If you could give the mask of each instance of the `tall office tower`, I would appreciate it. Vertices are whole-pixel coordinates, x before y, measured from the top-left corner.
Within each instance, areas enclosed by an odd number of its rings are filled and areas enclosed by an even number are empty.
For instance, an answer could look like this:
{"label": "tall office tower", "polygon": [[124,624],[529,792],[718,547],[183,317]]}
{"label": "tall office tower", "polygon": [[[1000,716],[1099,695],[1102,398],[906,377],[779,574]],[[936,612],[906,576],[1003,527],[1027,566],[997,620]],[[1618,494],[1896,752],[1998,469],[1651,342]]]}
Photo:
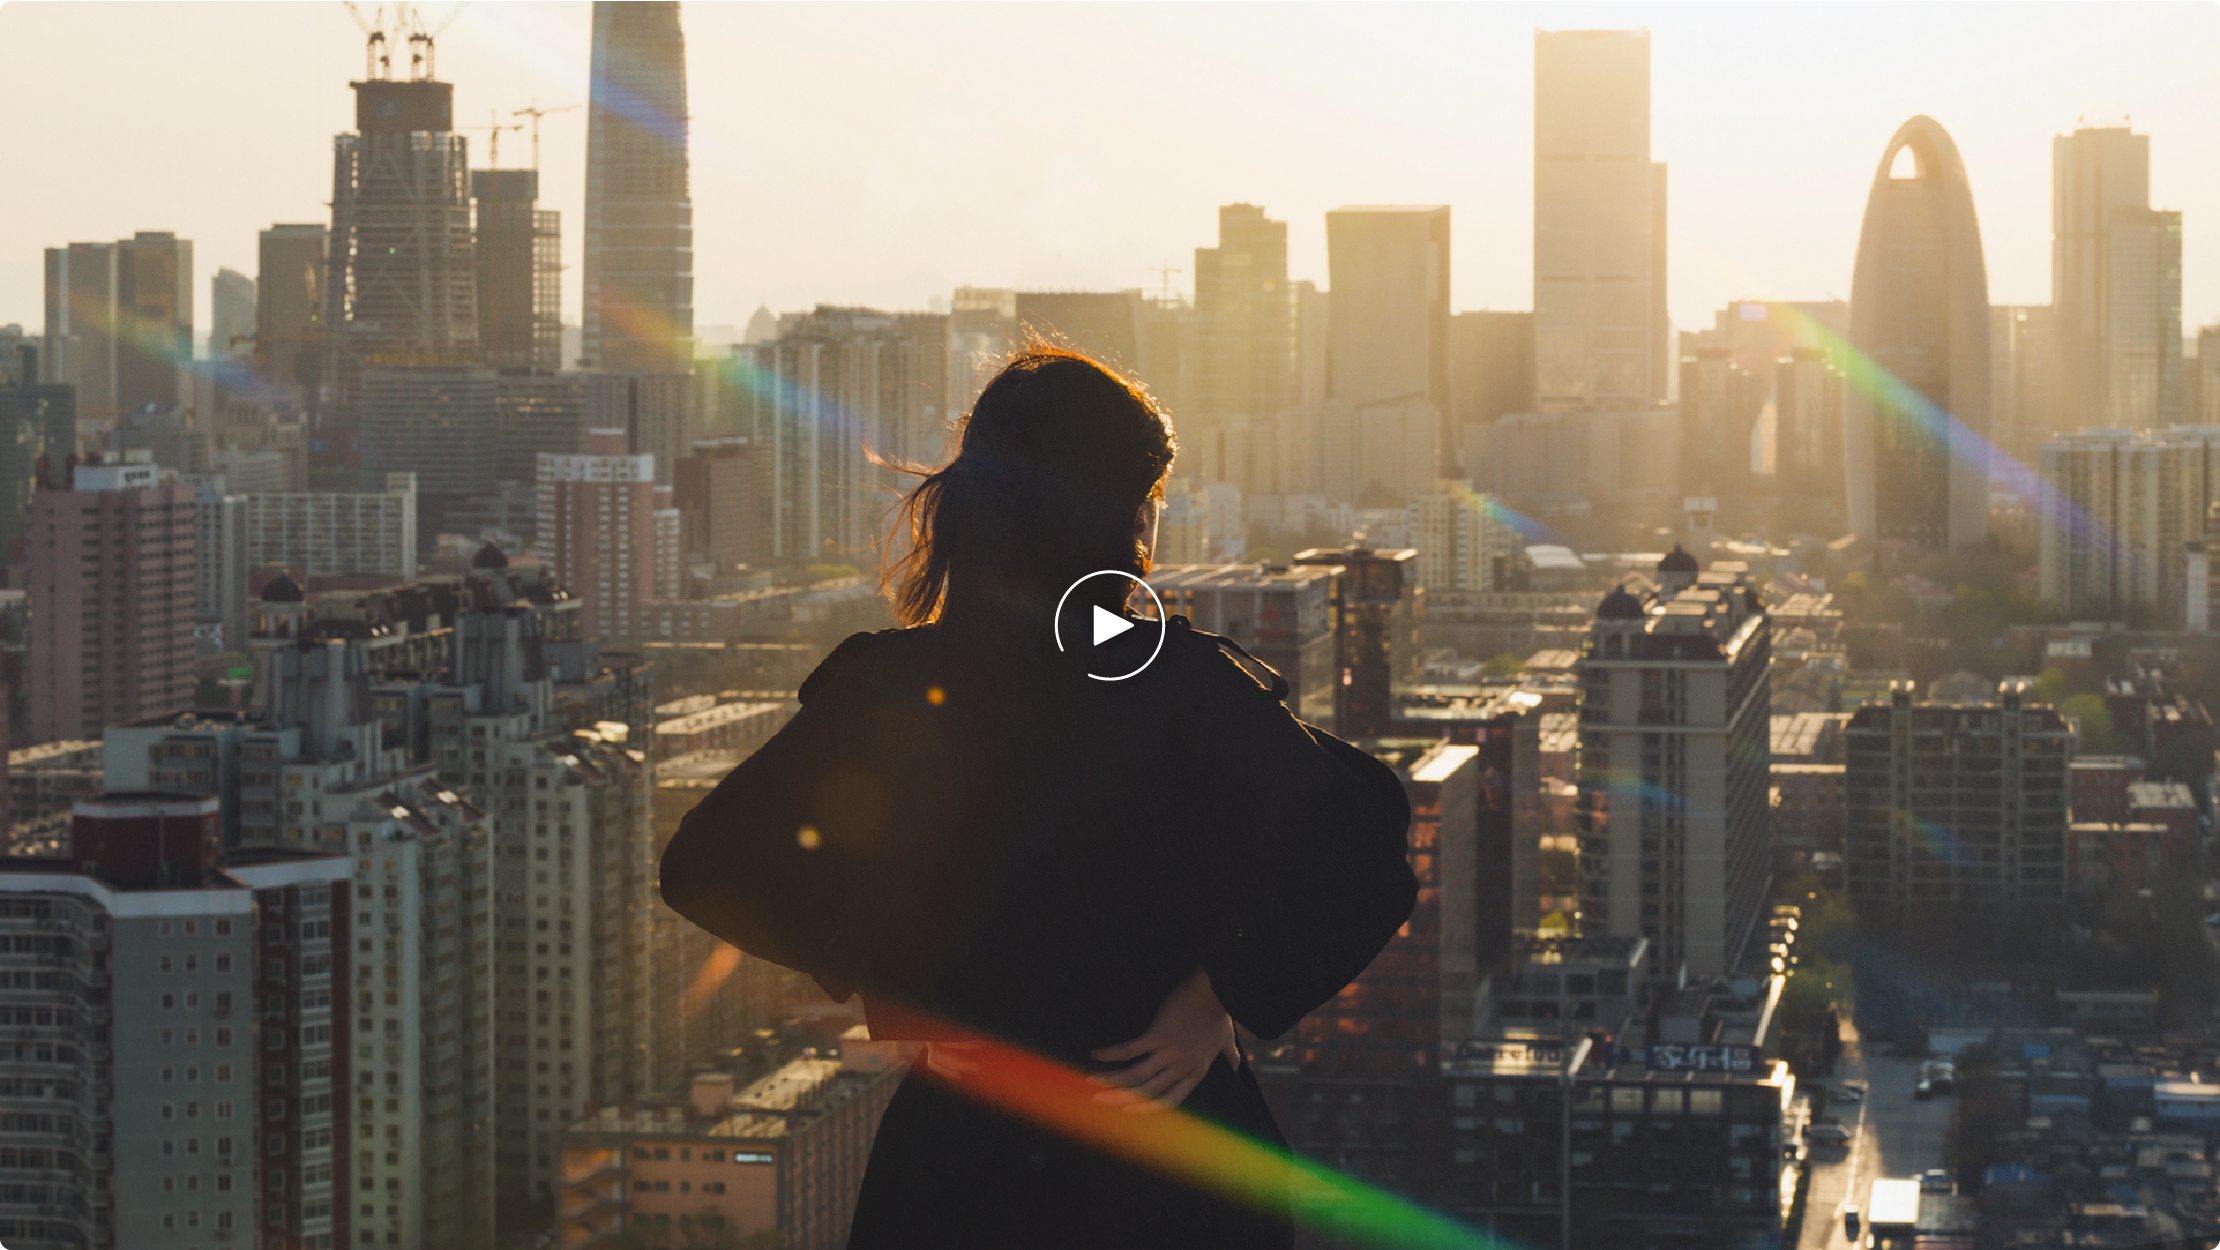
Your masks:
{"label": "tall office tower", "polygon": [[1293,294],[1287,278],[1286,222],[1267,219],[1261,206],[1234,203],[1219,208],[1219,245],[1194,250],[1194,329],[1197,352],[1194,394],[1182,417],[1192,417],[1199,436],[1215,425],[1272,418],[1291,406],[1294,397],[1296,345]]}
{"label": "tall office tower", "polygon": [[693,241],[687,145],[688,119],[684,42],[677,3],[598,3],[594,5],[584,238],[583,357],[588,366],[612,370],[687,371],[693,354]]}
{"label": "tall office tower", "polygon": [[1344,548],[1315,548],[1296,553],[1292,564],[1338,567],[1334,590],[1334,616],[1337,624],[1336,659],[1340,669],[1334,714],[1335,733],[1347,738],[1382,736],[1393,726],[1393,688],[1414,684],[1422,673],[1424,625],[1427,591],[1418,578],[1416,550],[1375,550],[1360,545]]}
{"label": "tall office tower", "polygon": [[680,523],[668,489],[656,486],[651,455],[627,453],[625,436],[618,430],[590,430],[586,453],[538,457],[539,547],[557,578],[584,603],[582,626],[588,637],[638,638],[643,607],[648,601],[677,599],[677,569],[662,557],[659,529]]}
{"label": "tall office tower", "polygon": [[236,496],[245,532],[244,562],[251,567],[274,567],[307,581],[328,578],[373,578],[400,584],[417,576],[419,543],[416,484],[414,474],[391,473],[382,491],[355,493],[302,492]]}
{"label": "tall office tower", "polygon": [[1516,532],[1495,519],[1492,500],[1463,488],[1462,483],[1450,482],[1438,491],[1414,498],[1407,508],[1412,539],[1417,551],[1417,577],[1430,595],[1479,593],[1505,587],[1504,566],[1524,546]]}
{"label": "tall office tower", "polygon": [[[453,85],[428,79],[397,81],[382,78],[355,82],[356,130],[335,137],[331,232],[322,292],[325,362],[321,376],[333,410],[349,419],[366,403],[363,374],[370,370],[474,364],[479,347],[466,137],[453,131]],[[413,463],[397,469],[431,468]]]}
{"label": "tall office tower", "polygon": [[1753,488],[1754,438],[1773,380],[1744,369],[1733,360],[1730,349],[1704,346],[1681,360],[1680,405],[1682,437],[1679,493],[1685,498],[1747,495]]}
{"label": "tall office tower", "polygon": [[1164,565],[1151,572],[1148,583],[1164,604],[1166,612],[1187,616],[1198,628],[1229,637],[1288,681],[1287,707],[1299,718],[1320,725],[1333,719],[1339,672],[1333,610],[1335,569],[1318,566],[1275,567],[1250,565]]}
{"label": "tall office tower", "polygon": [[1583,827],[1579,857],[1582,935],[1650,939],[1659,976],[1707,980],[1735,969],[1762,922],[1770,881],[1768,810],[1770,628],[1756,590],[1739,571],[1698,572],[1696,559],[1676,547],[1657,565],[1658,592],[1647,602],[1622,588],[1607,593],[1597,610],[1582,660],[1578,780]]}
{"label": "tall office tower", "polygon": [[304,404],[315,398],[322,375],[324,345],[322,339],[324,300],[322,291],[327,269],[327,227],[321,223],[279,223],[259,232],[254,354],[256,372],[268,383],[287,388]]}
{"label": "tall office tower", "polygon": [[2045,604],[2063,611],[2148,622],[2158,628],[2178,628],[2186,610],[2187,545],[2208,540],[2207,518],[2220,497],[2220,429],[2197,426],[2138,431],[2096,429],[2063,435],[2045,444],[2041,452],[2040,593]]}
{"label": "tall office tower", "polygon": [[211,280],[211,319],[207,355],[210,360],[244,360],[251,359],[255,329],[257,303],[254,279],[229,267],[220,267]]}
{"label": "tall office tower", "polygon": [[1992,701],[1970,705],[1914,703],[1908,685],[1895,689],[1888,703],[1868,703],[1844,727],[1848,812],[1845,869],[1848,894],[1861,909],[1883,917],[1916,909],[1999,912],[2057,905],[2065,897],[2068,784],[2075,732],[2053,708],[2026,700],[2024,683],[2007,683]]}
{"label": "tall office tower", "polygon": [[248,568],[247,496],[225,493],[218,478],[198,484],[194,494],[196,563],[194,590],[194,630],[196,658],[247,650]]}
{"label": "tall office tower", "polygon": [[788,320],[779,339],[735,348],[731,366],[745,383],[722,390],[729,398],[727,433],[748,438],[768,464],[766,559],[790,563],[851,562],[869,558],[885,518],[883,490],[901,479],[865,461],[865,445],[892,460],[940,461],[946,428],[940,397],[950,393],[949,315],[893,314],[826,306]]}
{"label": "tall office tower", "polygon": [[1843,418],[1846,399],[1844,374],[1829,361],[1825,350],[1815,347],[1796,347],[1776,362],[1772,369],[1775,418],[1775,476],[1777,491],[1785,499],[1823,503],[1837,509],[1842,506],[1845,485],[1842,464]]}
{"label": "tall office tower", "polygon": [[607,376],[581,373],[503,373],[495,382],[495,426],[487,472],[492,483],[513,483],[536,490],[537,458],[540,453],[573,454],[584,451],[586,431],[591,428],[596,396],[615,384]]}
{"label": "tall office tower", "polygon": [[2044,442],[2072,428],[2062,423],[2075,418],[2059,407],[2060,366],[2054,309],[2049,306],[1991,306],[1990,315],[1992,441],[1996,454],[2013,462],[2000,465],[1997,474],[2007,482],[2021,470],[2036,469]]}
{"label": "tall office tower", "polygon": [[9,1149],[0,1153],[0,1218],[13,1246],[110,1248],[228,1243],[295,1246],[352,1244],[347,1169],[335,1167],[335,1139],[348,1138],[346,1008],[337,993],[349,959],[348,860],[339,854],[269,852],[218,856],[217,800],[205,795],[141,791],[87,797],[76,804],[66,858],[10,857],[0,870],[0,929],[13,933],[0,963],[45,973],[13,972],[12,1019],[26,1029],[11,1053],[12,1104],[43,1118],[37,1129],[11,1122]]}
{"label": "tall office tower", "polygon": [[158,484],[156,469],[147,463],[77,466],[69,488],[38,491],[30,503],[27,588],[35,605],[28,651],[32,741],[96,738],[109,725],[189,705],[194,687],[195,518],[192,491],[178,484]]}
{"label": "tall office tower", "polygon": [[675,464],[689,449],[697,427],[695,408],[699,387],[689,374],[603,371],[586,375],[586,429],[614,429],[624,432],[627,452],[652,456],[656,483],[670,487]]}
{"label": "tall office tower", "polygon": [[476,293],[480,348],[486,363],[500,369],[554,372],[560,369],[560,214],[536,207],[540,175],[533,169],[472,170],[471,192],[475,208]]}
{"label": "tall office tower", "polygon": [[450,511],[461,503],[489,490],[493,480],[489,470],[496,448],[498,373],[479,368],[408,368],[371,371],[359,377],[362,483],[365,490],[382,490],[391,473],[416,473],[422,518],[435,534]]}
{"label": "tall office tower", "polygon": [[1649,33],[1638,30],[1535,32],[1534,299],[1537,402],[1548,409],[1637,404],[1664,400],[1673,355],[1667,344],[1665,165],[1651,162]]}
{"label": "tall office tower", "polygon": [[1453,314],[1450,326],[1453,446],[1459,454],[1458,476],[1470,482],[1492,471],[1484,462],[1486,431],[1504,414],[1532,411],[1535,401],[1534,316],[1529,312],[1476,311]]}
{"label": "tall office tower", "polygon": [[[1352,484],[1359,493],[1376,481],[1389,492],[1406,498],[1429,485],[1456,459],[1446,446],[1451,408],[1449,322],[1450,294],[1450,209],[1446,206],[1343,207],[1326,214],[1331,294],[1325,388],[1327,408],[1357,427],[1360,443],[1374,413],[1407,414],[1421,427],[1431,425],[1434,467],[1418,474],[1368,475]],[[1321,453],[1331,462],[1334,448]]]}
{"label": "tall office tower", "polygon": [[77,387],[81,413],[107,420],[147,402],[177,403],[190,401],[188,377],[193,353],[192,244],[165,232],[143,232],[117,243],[78,243],[46,251],[45,298],[47,368],[55,381]]}
{"label": "tall office tower", "polygon": [[678,461],[674,478],[674,503],[680,513],[682,557],[690,564],[707,565],[710,581],[732,575],[738,565],[760,561],[766,520],[763,485],[766,468],[749,441],[738,437],[695,441],[690,454]]}
{"label": "tall office tower", "polygon": [[2180,355],[2179,214],[2152,212],[2149,203],[2149,138],[2122,127],[2086,127],[2053,139],[2053,218],[2052,305],[2056,311],[2063,429],[2103,426],[2142,428],[2174,422],[2177,409],[2163,406],[2169,395],[2178,407]]}
{"label": "tall office tower", "polygon": [[[1407,852],[1420,891],[1409,921],[1347,990],[1297,1023],[1290,1040],[1258,1052],[1257,1075],[1295,1152],[1319,1163],[1431,1205],[1440,1201],[1448,1163],[1448,1103],[1441,1080],[1442,1061],[1464,1036],[1477,983],[1472,942],[1472,889],[1478,878],[1475,839],[1480,782],[1477,747],[1433,739],[1364,739],[1359,744],[1395,771],[1413,810]],[[1297,1196],[1297,1222],[1307,1214]]]}
{"label": "tall office tower", "polygon": [[1854,386],[1846,410],[1845,456],[1851,529],[1862,538],[1927,551],[1963,548],[1986,534],[1988,477],[1986,442],[1991,432],[1988,288],[1979,230],[1965,169],[1950,135],[1930,117],[1908,120],[1891,139],[1877,168],[1863,219],[1853,279],[1849,343],[1870,362],[1875,384]]}

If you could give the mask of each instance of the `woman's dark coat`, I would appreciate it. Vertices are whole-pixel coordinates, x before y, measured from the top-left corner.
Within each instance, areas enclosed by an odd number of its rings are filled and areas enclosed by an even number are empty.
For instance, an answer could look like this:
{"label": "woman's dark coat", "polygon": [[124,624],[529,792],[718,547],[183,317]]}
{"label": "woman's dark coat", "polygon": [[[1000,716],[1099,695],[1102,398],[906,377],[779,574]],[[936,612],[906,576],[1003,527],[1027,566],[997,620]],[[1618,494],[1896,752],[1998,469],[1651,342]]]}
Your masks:
{"label": "woman's dark coat", "polygon": [[[1406,861],[1407,801],[1393,773],[1367,755],[1295,720],[1274,693],[1286,684],[1261,685],[1217,640],[1175,617],[1154,663],[1127,681],[1089,679],[1076,652],[1110,673],[1132,667],[1157,640],[1151,623],[1099,646],[1060,655],[1046,633],[945,624],[851,636],[803,683],[799,713],[689,814],[662,859],[662,894],[675,910],[748,953],[811,974],[839,998],[861,989],[875,1036],[912,1035],[887,1008],[896,1002],[1094,1073],[1109,1069],[1088,1052],[1142,1035],[1171,988],[1201,965],[1232,1018],[1257,1036],[1276,1039],[1355,977],[1408,917],[1417,888]],[[1264,1247],[1290,1244],[1283,1208],[1270,1219],[979,1106],[913,1070],[881,1122],[854,1223],[850,1247]],[[1283,1143],[1249,1071],[1218,1061],[1183,1106],[1272,1144]]]}

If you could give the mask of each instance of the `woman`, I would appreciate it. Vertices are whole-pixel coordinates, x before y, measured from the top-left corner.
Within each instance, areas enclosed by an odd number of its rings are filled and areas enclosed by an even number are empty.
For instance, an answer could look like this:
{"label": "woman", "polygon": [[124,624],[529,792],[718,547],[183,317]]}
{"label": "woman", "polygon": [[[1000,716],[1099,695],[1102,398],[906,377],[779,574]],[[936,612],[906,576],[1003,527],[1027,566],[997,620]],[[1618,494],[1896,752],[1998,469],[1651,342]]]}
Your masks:
{"label": "woman", "polygon": [[850,1247],[1283,1247],[1292,1243],[1283,1179],[1239,1202],[1048,1124],[986,1100],[988,1066],[1020,1053],[1095,1076],[1094,1101],[1137,1112],[1178,1106],[1270,1144],[1284,1146],[1230,1026],[1277,1038],[1359,973],[1409,915],[1416,889],[1404,855],[1409,809],[1394,775],[1367,755],[1295,720],[1280,702],[1286,684],[1260,685],[1219,640],[1174,617],[1160,637],[1150,621],[1095,646],[1077,609],[1123,612],[1131,581],[1092,572],[1146,573],[1175,442],[1168,420],[1143,393],[1084,356],[1037,346],[995,376],[961,424],[956,457],[921,480],[902,505],[911,545],[888,574],[902,629],[851,636],[801,686],[799,713],[688,815],[662,860],[662,890],[671,907],[746,952],[811,974],[838,1000],[860,990],[873,1035],[929,1041],[883,1117],[863,1182]]}

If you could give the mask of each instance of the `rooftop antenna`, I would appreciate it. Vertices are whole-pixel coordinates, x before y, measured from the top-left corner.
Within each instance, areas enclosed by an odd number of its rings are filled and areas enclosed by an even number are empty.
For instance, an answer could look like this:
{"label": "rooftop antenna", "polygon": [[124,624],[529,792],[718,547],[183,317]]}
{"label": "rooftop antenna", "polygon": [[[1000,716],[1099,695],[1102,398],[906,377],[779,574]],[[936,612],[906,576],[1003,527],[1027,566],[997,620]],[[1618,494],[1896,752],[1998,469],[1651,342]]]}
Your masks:
{"label": "rooftop antenna", "polygon": [[584,106],[575,104],[548,109],[537,107],[536,98],[531,107],[514,111],[512,116],[528,116],[532,118],[532,169],[539,169],[540,149],[539,145],[540,131],[540,120],[547,115],[575,110]]}
{"label": "rooftop antenna", "polygon": [[1164,265],[1148,270],[1158,274],[1160,278],[1160,300],[1168,301],[1170,297],[1169,290],[1169,279],[1171,275],[1183,273],[1182,269],[1169,266],[1168,257]]}

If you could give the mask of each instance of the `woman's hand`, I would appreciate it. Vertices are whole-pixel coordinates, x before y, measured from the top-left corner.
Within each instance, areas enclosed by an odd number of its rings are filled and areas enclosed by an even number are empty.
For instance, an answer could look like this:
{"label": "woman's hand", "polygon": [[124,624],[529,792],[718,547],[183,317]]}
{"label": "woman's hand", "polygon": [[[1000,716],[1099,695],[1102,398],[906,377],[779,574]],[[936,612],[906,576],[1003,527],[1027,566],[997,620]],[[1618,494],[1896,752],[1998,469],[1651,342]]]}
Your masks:
{"label": "woman's hand", "polygon": [[1129,1112],[1157,1111],[1179,1106],[1206,1074],[1214,1057],[1223,1054],[1231,1065],[1240,1062],[1232,1021],[1213,990],[1206,972],[1199,968],[1170,992],[1147,1031],[1130,1041],[1091,1052],[1094,1059],[1107,1062],[1134,1060],[1130,1067],[1094,1078],[1095,1082],[1123,1087],[1095,1095],[1096,1103],[1125,1106]]}

